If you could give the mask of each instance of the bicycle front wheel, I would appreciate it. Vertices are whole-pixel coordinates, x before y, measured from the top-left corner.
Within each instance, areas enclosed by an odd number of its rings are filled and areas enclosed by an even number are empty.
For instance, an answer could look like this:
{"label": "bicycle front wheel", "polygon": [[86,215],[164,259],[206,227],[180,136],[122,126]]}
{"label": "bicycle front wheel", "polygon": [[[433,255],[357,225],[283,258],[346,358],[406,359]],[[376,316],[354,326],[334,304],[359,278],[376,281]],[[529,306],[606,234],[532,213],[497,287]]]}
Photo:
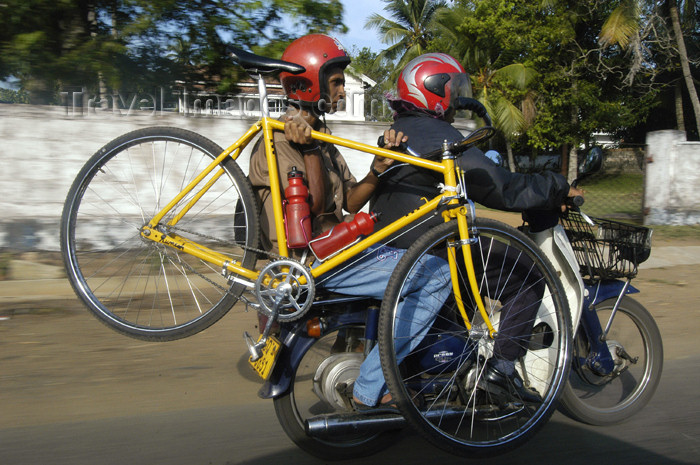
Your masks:
{"label": "bicycle front wheel", "polygon": [[[518,231],[494,220],[477,219],[475,223],[478,241],[471,246],[478,287],[490,320],[496,331],[496,337],[491,337],[474,301],[467,278],[456,221],[449,222],[432,229],[410,248],[397,266],[385,294],[381,313],[379,338],[382,367],[389,390],[409,423],[435,445],[454,454],[473,457],[489,456],[508,451],[529,439],[550,417],[568,374],[571,340],[570,316],[559,279],[551,265],[534,243]],[[515,360],[517,376],[494,378],[491,366],[496,359]],[[458,293],[454,291],[447,254],[452,254],[456,261]],[[462,302],[473,328],[468,331],[457,302]],[[432,313],[421,310],[426,302],[432,302]]]}
{"label": "bicycle front wheel", "polygon": [[[78,175],[67,196],[62,216],[60,243],[68,277],[78,296],[95,316],[110,327],[131,337],[156,341],[174,340],[197,333],[220,319],[233,305],[244,289],[241,284],[232,284],[209,263],[171,247],[142,238],[140,230],[223,151],[217,144],[193,132],[174,128],[148,128],[131,132],[112,141],[92,156]],[[163,226],[182,211],[185,216],[165,232],[184,237],[231,257],[246,267],[252,267],[256,259],[254,249],[258,244],[258,215],[255,198],[249,182],[234,160],[227,157],[200,185],[210,184],[207,190],[195,189],[173,208],[162,221]],[[199,191],[201,196],[194,205],[187,205]]]}

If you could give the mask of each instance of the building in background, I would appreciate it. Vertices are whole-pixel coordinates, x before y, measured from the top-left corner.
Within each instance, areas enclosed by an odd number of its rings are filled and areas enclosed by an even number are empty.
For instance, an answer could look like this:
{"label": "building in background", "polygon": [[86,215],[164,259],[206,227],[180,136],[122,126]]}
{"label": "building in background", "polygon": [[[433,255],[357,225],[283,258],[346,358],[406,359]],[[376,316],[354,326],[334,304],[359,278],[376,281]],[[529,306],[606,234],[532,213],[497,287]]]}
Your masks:
{"label": "building in background", "polygon": [[[178,109],[180,113],[194,116],[199,115],[212,115],[260,118],[258,83],[251,79],[237,84],[240,90],[238,94],[231,94],[221,95],[197,89],[196,83],[192,88],[183,87],[177,90]],[[335,114],[327,114],[326,118],[330,121],[365,121],[365,94],[367,90],[375,86],[376,82],[363,74],[357,74],[349,72],[345,74],[346,80],[345,88],[346,98]],[[282,87],[277,78],[268,78],[266,82],[270,116],[276,118],[282,115],[286,109],[286,102]]]}

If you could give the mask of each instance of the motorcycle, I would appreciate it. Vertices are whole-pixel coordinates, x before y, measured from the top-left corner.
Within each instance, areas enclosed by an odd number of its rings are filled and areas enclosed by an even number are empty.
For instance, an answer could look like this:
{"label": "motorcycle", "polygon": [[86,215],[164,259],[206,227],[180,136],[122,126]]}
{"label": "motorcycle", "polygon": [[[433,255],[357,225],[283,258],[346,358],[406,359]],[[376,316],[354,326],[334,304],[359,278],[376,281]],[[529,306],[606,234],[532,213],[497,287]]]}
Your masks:
{"label": "motorcycle", "polygon": [[[626,420],[643,408],[652,397],[661,377],[663,358],[663,348],[659,330],[649,312],[629,295],[640,291],[629,283],[637,272],[637,265],[649,257],[651,232],[646,228],[603,220],[594,220],[581,212],[578,205],[573,206],[556,227],[536,233],[523,229],[553,265],[560,276],[569,305],[575,338],[569,378],[563,389],[559,406],[566,414],[579,421],[595,425],[610,425]],[[392,438],[406,426],[406,420],[396,411],[354,412],[342,388],[351,384],[358,375],[362,361],[376,343],[380,302],[363,298],[338,295],[325,295],[316,300],[308,318],[282,327],[280,339],[284,348],[269,377],[259,392],[260,397],[273,399],[278,420],[289,437],[301,448],[311,454],[327,460],[340,460],[374,454],[393,443]],[[429,371],[431,363],[448,353],[465,352],[462,340],[433,340],[426,343],[428,355],[417,363],[421,370]],[[578,182],[598,170],[601,163],[600,155],[593,152],[584,162]],[[478,371],[480,363],[476,362],[469,368],[473,372]]]}
{"label": "motorcycle", "polygon": [[[545,253],[559,273],[569,301],[575,335],[570,378],[562,393],[560,409],[574,419],[592,425],[611,425],[625,421],[645,407],[653,396],[661,377],[663,366],[663,345],[659,329],[649,311],[628,295],[641,292],[630,283],[637,274],[639,264],[650,256],[652,231],[647,228],[603,219],[591,218],[580,210],[581,200],[578,205],[573,205],[554,228],[529,235]],[[600,169],[602,158],[600,151],[593,149],[579,168],[580,176],[573,184],[577,184]]]}

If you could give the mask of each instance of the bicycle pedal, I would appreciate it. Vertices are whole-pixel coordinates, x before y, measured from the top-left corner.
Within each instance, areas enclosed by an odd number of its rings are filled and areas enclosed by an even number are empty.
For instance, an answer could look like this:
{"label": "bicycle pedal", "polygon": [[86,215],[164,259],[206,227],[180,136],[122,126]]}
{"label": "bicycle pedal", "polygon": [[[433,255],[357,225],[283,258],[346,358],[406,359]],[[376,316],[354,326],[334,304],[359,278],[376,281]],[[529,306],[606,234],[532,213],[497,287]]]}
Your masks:
{"label": "bicycle pedal", "polygon": [[246,300],[245,303],[245,311],[248,312],[249,310],[249,308],[251,308],[255,311],[258,312],[260,308],[260,305],[256,303],[251,302]]}
{"label": "bicycle pedal", "polygon": [[260,348],[247,331],[245,331],[243,336],[249,352],[250,356],[250,360],[253,362],[259,360],[262,356],[262,352]]}

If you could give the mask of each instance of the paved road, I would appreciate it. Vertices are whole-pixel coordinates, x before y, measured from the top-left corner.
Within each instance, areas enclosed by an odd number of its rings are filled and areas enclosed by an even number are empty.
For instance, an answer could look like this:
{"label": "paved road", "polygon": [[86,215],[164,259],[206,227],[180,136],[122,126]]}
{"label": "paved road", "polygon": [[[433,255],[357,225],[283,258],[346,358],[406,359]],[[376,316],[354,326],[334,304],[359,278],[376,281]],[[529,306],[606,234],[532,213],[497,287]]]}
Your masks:
{"label": "paved road", "polygon": [[[295,447],[277,424],[272,403],[257,398],[258,381],[246,365],[241,332],[253,329],[255,316],[235,310],[206,332],[184,340],[161,344],[145,343],[120,336],[97,322],[77,302],[63,280],[0,281],[0,315],[8,317],[0,322],[0,465],[161,464],[321,464]],[[700,265],[654,262],[654,257],[684,263],[693,259],[697,247],[653,256],[634,284],[643,291],[637,297],[652,313],[660,326],[665,347],[664,375],[656,395],[647,408],[626,424],[606,428],[581,425],[558,413],[532,441],[511,454],[489,460],[489,465],[512,464],[700,464],[700,404],[697,392],[700,385],[700,310],[696,283]],[[415,435],[407,433],[382,454],[363,460],[363,464],[387,464],[466,463],[461,459],[441,453]]]}
{"label": "paved road", "polygon": [[[60,423],[21,428],[6,428],[0,431],[1,442],[0,464],[104,465],[109,464],[149,465],[158,464],[186,465],[203,464],[321,464],[292,446],[276,422],[271,403],[249,398],[237,405],[222,400],[221,405],[209,408],[180,409],[174,404],[171,411],[157,414],[131,415],[92,421]],[[669,364],[662,384],[654,400],[644,412],[625,425],[605,428],[586,427],[571,421],[559,414],[529,443],[511,454],[481,462],[491,465],[534,464],[612,464],[621,465],[700,464],[700,407],[697,401],[697,388],[700,378],[697,368],[700,357]],[[400,441],[381,454],[363,460],[362,464],[459,464],[466,460],[441,453],[416,436],[405,434]]]}
{"label": "paved road", "polygon": [[[255,394],[259,384],[245,362],[241,331],[252,328],[252,315],[236,311],[205,332],[184,340],[160,344],[138,342],[110,331],[80,308],[24,309],[0,325],[0,465],[159,464],[321,464],[296,448],[286,437],[277,422],[271,402],[258,399]],[[686,353],[667,358],[663,380],[652,403],[629,423],[614,427],[588,427],[572,421],[558,413],[532,441],[511,454],[487,461],[493,465],[518,463],[559,464],[700,464],[700,405],[697,394],[700,383],[700,356]],[[364,464],[457,464],[465,461],[439,452],[416,435],[406,434],[386,451],[363,461]]]}

